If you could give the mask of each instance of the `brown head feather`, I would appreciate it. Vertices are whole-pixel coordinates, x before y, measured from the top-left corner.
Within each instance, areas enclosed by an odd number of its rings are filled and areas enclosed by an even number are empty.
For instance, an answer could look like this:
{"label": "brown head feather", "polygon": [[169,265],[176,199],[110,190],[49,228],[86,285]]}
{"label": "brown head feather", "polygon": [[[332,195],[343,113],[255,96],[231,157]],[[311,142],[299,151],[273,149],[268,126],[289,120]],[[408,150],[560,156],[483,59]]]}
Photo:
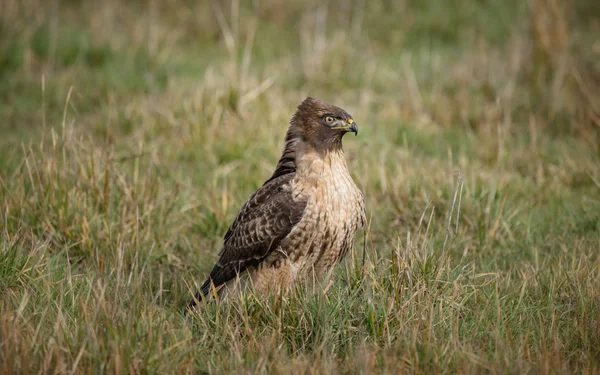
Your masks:
{"label": "brown head feather", "polygon": [[338,150],[342,149],[342,138],[346,131],[335,130],[325,124],[323,120],[325,116],[330,116],[346,124],[352,117],[348,112],[336,106],[328,104],[320,100],[308,96],[298,107],[290,122],[288,130],[286,134],[284,150],[277,165],[276,169],[270,180],[287,173],[295,172],[296,168],[296,149],[299,142],[303,142],[309,147],[320,153],[326,153],[334,150]]}

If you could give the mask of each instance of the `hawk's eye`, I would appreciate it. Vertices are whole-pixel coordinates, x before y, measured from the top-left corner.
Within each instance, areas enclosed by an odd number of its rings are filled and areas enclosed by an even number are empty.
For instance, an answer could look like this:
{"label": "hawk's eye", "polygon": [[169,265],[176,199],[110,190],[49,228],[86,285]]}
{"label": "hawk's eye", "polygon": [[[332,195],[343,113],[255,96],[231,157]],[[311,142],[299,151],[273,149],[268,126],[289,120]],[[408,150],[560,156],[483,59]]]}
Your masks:
{"label": "hawk's eye", "polygon": [[326,123],[324,124],[330,125],[334,123],[335,119],[331,116],[328,115],[323,118],[323,121]]}

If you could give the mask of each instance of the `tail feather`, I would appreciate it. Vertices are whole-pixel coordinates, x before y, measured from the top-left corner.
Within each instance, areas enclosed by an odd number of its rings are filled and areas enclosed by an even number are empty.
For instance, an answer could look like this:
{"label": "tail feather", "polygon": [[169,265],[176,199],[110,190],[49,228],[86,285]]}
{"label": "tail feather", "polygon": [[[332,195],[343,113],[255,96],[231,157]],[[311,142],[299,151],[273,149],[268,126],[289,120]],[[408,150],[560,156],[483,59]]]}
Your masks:
{"label": "tail feather", "polygon": [[200,288],[200,289],[194,296],[194,297],[187,307],[186,312],[191,311],[193,311],[195,308],[206,300],[212,285],[211,282],[212,281],[209,277],[204,283]]}

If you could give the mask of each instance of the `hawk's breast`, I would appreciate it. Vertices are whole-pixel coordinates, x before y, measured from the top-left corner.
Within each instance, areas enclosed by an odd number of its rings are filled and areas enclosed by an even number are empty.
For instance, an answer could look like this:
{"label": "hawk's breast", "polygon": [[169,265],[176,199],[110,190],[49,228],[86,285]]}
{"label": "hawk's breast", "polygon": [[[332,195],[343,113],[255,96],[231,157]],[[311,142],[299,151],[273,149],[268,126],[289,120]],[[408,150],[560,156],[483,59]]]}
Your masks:
{"label": "hawk's breast", "polygon": [[289,241],[282,245],[282,250],[287,253],[296,271],[298,276],[313,271],[318,278],[322,277],[347,254],[353,245],[356,233],[359,228],[364,226],[365,220],[364,197],[352,179],[347,168],[342,151],[331,153],[324,158],[316,157],[311,160],[306,160],[306,169],[297,174],[292,183],[294,195],[301,199],[305,199],[307,203],[302,219],[292,231],[288,237]]}

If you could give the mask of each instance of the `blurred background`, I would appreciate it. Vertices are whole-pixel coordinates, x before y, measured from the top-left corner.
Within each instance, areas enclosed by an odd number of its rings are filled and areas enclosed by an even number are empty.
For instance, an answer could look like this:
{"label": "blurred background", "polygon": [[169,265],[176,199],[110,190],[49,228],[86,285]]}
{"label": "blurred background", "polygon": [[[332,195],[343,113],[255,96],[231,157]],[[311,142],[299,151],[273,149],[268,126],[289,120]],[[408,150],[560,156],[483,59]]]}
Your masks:
{"label": "blurred background", "polygon": [[[173,206],[191,207],[202,237],[220,235],[242,202],[270,175],[281,150],[284,131],[295,108],[308,94],[346,108],[361,125],[361,137],[344,141],[352,170],[374,209],[374,233],[395,233],[396,226],[418,221],[427,202],[434,198],[444,207],[458,170],[465,175],[470,189],[495,191],[503,185],[522,194],[516,206],[537,200],[560,202],[561,188],[571,193],[577,189],[598,190],[600,103],[600,4],[594,0],[462,1],[302,1],[18,1],[6,0],[1,3],[0,54],[0,160],[7,176],[22,164],[24,144],[47,144],[60,135],[66,145],[98,153],[101,169],[64,180],[76,185],[82,177],[101,196],[105,187],[138,178],[157,178],[160,188],[185,194]],[[121,173],[121,177],[100,174],[102,167]],[[90,161],[80,161],[88,170]]]}
{"label": "blurred background", "polygon": [[[183,106],[175,97],[202,93],[224,105],[224,110],[249,111],[274,91],[299,101],[305,93],[337,100],[369,114],[385,112],[386,117],[395,117],[397,126],[428,121],[445,129],[454,127],[477,132],[494,125],[505,115],[526,132],[531,114],[544,132],[589,138],[598,127],[597,104],[600,5],[595,1],[577,0],[485,1],[463,0],[450,4],[444,1],[331,1],[327,2],[281,1],[59,1],[2,1],[0,59],[3,130],[28,135],[42,122],[42,77],[45,77],[45,112],[47,122],[60,122],[69,88],[74,89],[69,111],[81,122],[103,122],[113,109],[121,115],[120,121],[111,120],[114,131],[128,132],[127,122],[136,122],[125,108],[144,98],[171,99],[170,107]],[[99,132],[98,125],[87,130]]]}
{"label": "blurred background", "polygon": [[[573,370],[598,354],[598,253],[600,225],[600,0],[477,0],[185,1],[101,1],[3,0],[0,4],[0,213],[4,250],[0,286],[12,292],[0,296],[0,307],[35,319],[38,309],[71,290],[72,304],[63,303],[39,324],[51,326],[57,314],[88,314],[89,291],[103,284],[112,306],[130,307],[104,311],[111,321],[158,323],[152,317],[178,310],[214,263],[225,231],[247,197],[270,176],[281,151],[287,123],[299,103],[309,95],[347,109],[359,124],[361,135],[343,140],[352,176],[366,195],[369,221],[366,252],[374,274],[385,280],[398,269],[377,268],[381,260],[412,252],[445,257],[432,269],[472,277],[452,283],[484,293],[455,305],[473,307],[459,316],[491,323],[472,326],[464,337],[481,337],[462,353],[457,346],[448,353],[430,342],[410,353],[422,359],[423,352],[455,366],[484,362],[499,370],[526,371],[531,361]],[[37,326],[9,324],[14,350],[44,357],[52,330],[37,344]],[[83,364],[112,351],[102,340],[81,344],[88,331],[105,334],[90,320],[88,328],[64,328],[79,339],[63,344],[75,353],[88,344]],[[495,294],[526,296],[524,306],[493,299],[487,284],[470,284],[474,279],[495,275]],[[163,362],[144,362],[150,369],[193,364],[197,354],[177,350],[172,364],[160,353]],[[498,327],[495,312],[520,314],[505,326],[514,333],[486,340],[487,334]],[[425,291],[453,301],[464,292],[433,288],[424,281]],[[138,276],[138,289],[126,287],[114,275],[125,270]],[[459,313],[451,309],[440,312],[440,338]],[[421,258],[412,264],[415,280],[429,280]],[[217,358],[229,343],[201,342],[215,350],[205,356]],[[352,337],[380,337],[359,325]],[[57,355],[56,363],[73,363],[77,357]],[[67,268],[86,276],[72,283]],[[194,329],[175,322],[170,330]],[[339,281],[333,289],[343,294],[346,285]],[[374,298],[387,301],[375,286]],[[553,311],[553,317],[531,311]],[[437,311],[430,303],[420,310]],[[321,363],[308,356],[305,363]],[[139,301],[155,301],[154,307]]]}

